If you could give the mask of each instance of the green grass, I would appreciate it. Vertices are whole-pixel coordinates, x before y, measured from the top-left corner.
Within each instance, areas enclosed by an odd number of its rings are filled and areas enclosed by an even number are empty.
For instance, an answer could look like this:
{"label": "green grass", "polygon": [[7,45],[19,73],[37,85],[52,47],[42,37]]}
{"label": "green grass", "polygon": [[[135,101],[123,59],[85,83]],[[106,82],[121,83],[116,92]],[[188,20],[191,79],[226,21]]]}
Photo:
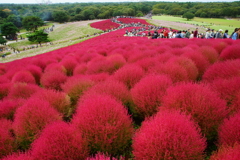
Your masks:
{"label": "green grass", "polygon": [[153,19],[168,21],[171,21],[185,23],[193,24],[201,26],[210,27],[212,29],[218,30],[221,29],[225,30],[229,30],[229,33],[233,32],[235,28],[239,27],[240,25],[240,21],[235,19],[229,20],[225,19],[211,18],[201,18],[195,17],[194,19],[187,21],[187,19],[185,18],[170,16],[163,15],[161,16],[153,16]]}

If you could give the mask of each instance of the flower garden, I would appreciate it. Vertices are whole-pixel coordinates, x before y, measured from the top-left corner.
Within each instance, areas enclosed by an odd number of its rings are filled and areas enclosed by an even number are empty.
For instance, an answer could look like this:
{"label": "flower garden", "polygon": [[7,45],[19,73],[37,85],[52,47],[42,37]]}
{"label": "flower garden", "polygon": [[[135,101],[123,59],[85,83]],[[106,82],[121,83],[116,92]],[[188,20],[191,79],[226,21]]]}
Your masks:
{"label": "flower garden", "polygon": [[[119,29],[68,47],[63,48],[43,54],[14,61],[0,64],[0,121],[1,125],[0,132],[0,157],[4,160],[103,160],[125,159],[146,160],[168,159],[189,160],[200,160],[204,159],[217,160],[237,160],[240,156],[240,41],[228,39],[149,39],[145,37],[124,37],[125,29]],[[90,25],[104,30],[113,28],[112,22],[108,20]],[[128,22],[135,19],[124,19]]]}

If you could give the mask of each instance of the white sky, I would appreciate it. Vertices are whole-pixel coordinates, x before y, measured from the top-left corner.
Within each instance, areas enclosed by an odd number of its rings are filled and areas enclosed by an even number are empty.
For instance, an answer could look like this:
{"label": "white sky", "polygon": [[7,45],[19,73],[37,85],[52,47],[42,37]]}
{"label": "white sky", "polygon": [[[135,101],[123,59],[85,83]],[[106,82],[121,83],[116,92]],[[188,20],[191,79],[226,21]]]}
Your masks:
{"label": "white sky", "polygon": [[159,1],[176,2],[229,2],[238,1],[236,0],[24,0],[26,1],[20,0],[0,0],[0,3],[13,3],[17,4],[22,3],[26,4],[27,3],[38,3],[50,1],[53,3],[63,3],[68,2],[72,3],[79,2],[128,2],[132,1],[130,2],[148,1]]}

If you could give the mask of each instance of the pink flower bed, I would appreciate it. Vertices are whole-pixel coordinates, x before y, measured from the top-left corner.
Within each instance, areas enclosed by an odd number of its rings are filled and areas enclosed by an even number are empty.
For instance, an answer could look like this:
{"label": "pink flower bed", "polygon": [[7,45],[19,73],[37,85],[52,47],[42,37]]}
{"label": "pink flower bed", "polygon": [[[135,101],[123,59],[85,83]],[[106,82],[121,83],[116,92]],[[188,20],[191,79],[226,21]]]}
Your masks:
{"label": "pink flower bed", "polygon": [[[103,157],[102,159],[118,159],[122,158],[151,159],[150,155],[171,159],[178,157],[182,159],[202,159],[205,155],[204,150],[208,147],[208,153],[213,144],[217,144],[220,153],[227,155],[228,150],[221,151],[224,137],[230,137],[231,145],[239,141],[239,137],[235,135],[240,129],[231,125],[239,125],[240,95],[240,86],[237,82],[240,76],[240,60],[231,47],[240,46],[240,41],[216,39],[149,39],[145,37],[124,37],[125,29],[121,29],[88,40],[80,43],[43,54],[6,63],[0,65],[0,120],[9,126],[1,128],[0,147],[5,149],[0,154],[0,158],[7,159],[33,159],[37,157],[48,159],[79,159]],[[234,132],[223,132],[226,128],[234,130]],[[78,156],[70,153],[81,152]],[[206,139],[211,143],[206,144]],[[59,153],[60,157],[56,157]]]}
{"label": "pink flower bed", "polygon": [[91,23],[90,26],[97,29],[103,30],[103,31],[112,29],[117,28],[121,25],[118,24],[113,22],[109,19],[107,20],[101,21],[99,22]]}

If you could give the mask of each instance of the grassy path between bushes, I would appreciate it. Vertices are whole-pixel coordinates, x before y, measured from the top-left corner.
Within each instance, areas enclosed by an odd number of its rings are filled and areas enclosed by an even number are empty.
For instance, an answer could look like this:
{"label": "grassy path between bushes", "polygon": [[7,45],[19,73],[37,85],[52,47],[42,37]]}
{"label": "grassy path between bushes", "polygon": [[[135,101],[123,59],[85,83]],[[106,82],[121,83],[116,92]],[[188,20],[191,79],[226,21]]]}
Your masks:
{"label": "grassy path between bushes", "polygon": [[[37,47],[35,46],[38,44],[30,42],[31,41],[25,40],[20,40],[20,41],[9,44],[9,46],[17,49],[20,50],[20,53],[13,53],[13,50],[11,50],[12,54],[9,55],[4,58],[0,58],[0,63],[8,62],[14,60],[33,56],[51,51],[68,46],[84,41],[93,37],[95,37],[94,34],[97,33],[102,33],[103,31],[96,29],[90,27],[90,23],[96,22],[101,20],[92,20],[90,21],[71,22],[64,24],[59,24],[55,25],[54,30],[54,31],[49,33],[49,38],[51,41],[52,45],[48,44],[50,43],[45,43],[41,45],[44,47],[41,47],[30,49],[23,51],[23,48],[27,48],[33,46]],[[89,37],[86,36],[89,35]],[[8,52],[10,51],[5,51]]]}

